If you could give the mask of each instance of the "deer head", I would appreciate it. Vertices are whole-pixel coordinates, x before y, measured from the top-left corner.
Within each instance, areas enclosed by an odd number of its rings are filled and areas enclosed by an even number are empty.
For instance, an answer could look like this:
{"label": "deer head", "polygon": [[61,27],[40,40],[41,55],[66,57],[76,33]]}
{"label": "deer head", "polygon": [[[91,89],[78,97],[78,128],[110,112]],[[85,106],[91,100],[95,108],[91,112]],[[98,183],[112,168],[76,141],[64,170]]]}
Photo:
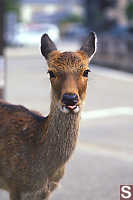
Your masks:
{"label": "deer head", "polygon": [[59,52],[56,47],[52,40],[51,40],[47,34],[44,34],[41,39],[41,49],[42,55],[46,58],[48,65],[48,72],[50,77],[52,92],[52,101],[54,101],[54,103],[62,112],[67,113],[75,113],[79,112],[81,108],[86,95],[86,91],[88,78],[88,74],[90,71],[89,67],[89,63],[96,51],[96,35],[93,31],[89,35],[88,39],[78,51],[74,52]]}

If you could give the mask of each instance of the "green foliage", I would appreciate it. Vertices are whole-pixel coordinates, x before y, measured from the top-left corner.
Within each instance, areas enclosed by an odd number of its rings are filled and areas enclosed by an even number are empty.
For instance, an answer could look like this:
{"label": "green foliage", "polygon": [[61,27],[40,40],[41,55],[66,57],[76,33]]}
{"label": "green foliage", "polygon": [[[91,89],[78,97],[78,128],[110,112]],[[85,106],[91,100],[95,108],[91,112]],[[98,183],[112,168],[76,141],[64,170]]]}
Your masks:
{"label": "green foliage", "polygon": [[78,15],[71,15],[69,16],[65,19],[61,21],[61,24],[72,23],[78,23],[82,22],[82,17]]}
{"label": "green foliage", "polygon": [[11,11],[17,12],[18,14],[19,10],[19,0],[5,0],[5,6],[6,12]]}
{"label": "green foliage", "polygon": [[126,8],[126,13],[127,19],[130,20],[128,21],[133,20],[133,2],[129,2]]}

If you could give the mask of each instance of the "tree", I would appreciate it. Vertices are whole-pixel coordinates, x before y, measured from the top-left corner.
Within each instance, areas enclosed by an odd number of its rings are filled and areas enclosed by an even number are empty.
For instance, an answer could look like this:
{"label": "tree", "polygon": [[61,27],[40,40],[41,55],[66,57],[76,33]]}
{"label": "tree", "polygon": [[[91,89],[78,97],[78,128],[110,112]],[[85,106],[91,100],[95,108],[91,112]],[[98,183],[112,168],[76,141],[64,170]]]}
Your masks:
{"label": "tree", "polygon": [[131,1],[127,4],[126,11],[126,15],[128,20],[131,21],[133,20],[133,2]]}
{"label": "tree", "polygon": [[18,14],[19,8],[19,4],[20,0],[5,0],[5,6],[6,12],[11,11],[17,12]]}
{"label": "tree", "polygon": [[115,7],[116,3],[116,0],[100,0],[100,9],[105,10],[111,7]]}
{"label": "tree", "polygon": [[5,66],[4,51],[4,45],[5,47],[4,40],[4,18],[5,8],[5,4],[4,0],[0,0],[0,98],[4,98],[4,86],[3,82],[4,84],[5,70]]}
{"label": "tree", "polygon": [[131,0],[128,2],[128,3],[125,11],[127,19],[128,19],[129,24],[128,31],[131,33],[133,33],[133,1]]}
{"label": "tree", "polygon": [[108,17],[107,19],[106,13],[107,9],[111,8],[109,7],[113,7],[115,6],[117,1],[115,0],[85,0],[84,7],[85,5],[86,17],[86,24],[89,25],[90,28],[95,30],[98,31],[105,29],[103,30],[105,30],[109,28],[112,23],[112,22]]}
{"label": "tree", "polygon": [[0,98],[4,98],[4,93],[5,89],[4,91],[5,85],[5,76],[6,74],[5,75],[6,69],[4,52],[5,44],[4,38],[5,26],[5,13],[9,11],[13,11],[18,12],[18,1],[20,0],[0,0],[0,84],[1,82],[0,87]]}
{"label": "tree", "polygon": [[3,56],[4,42],[4,12],[5,14],[4,10],[5,12],[5,7],[4,0],[0,0],[0,56]]}

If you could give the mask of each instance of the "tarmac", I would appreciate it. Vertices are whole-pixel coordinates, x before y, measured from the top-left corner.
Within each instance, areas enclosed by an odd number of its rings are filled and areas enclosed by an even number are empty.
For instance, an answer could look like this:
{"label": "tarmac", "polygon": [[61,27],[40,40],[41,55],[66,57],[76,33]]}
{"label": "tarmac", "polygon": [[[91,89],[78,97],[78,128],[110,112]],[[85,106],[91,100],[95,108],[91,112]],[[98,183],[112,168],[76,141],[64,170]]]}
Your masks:
{"label": "tarmac", "polygon": [[[76,150],[68,164],[65,175],[60,184],[59,188],[52,194],[51,199],[56,200],[120,200],[120,184],[133,184],[133,138],[133,91],[133,76],[130,74],[113,70],[106,70],[105,68],[99,67],[91,66],[92,72],[89,77],[86,103],[84,107],[82,116],[79,139]],[[47,64],[37,48],[21,49],[7,49],[7,68],[6,91],[6,100],[15,104],[21,104],[33,110],[37,110],[46,116],[49,112],[50,98],[50,84],[47,75]],[[59,47],[66,50],[74,50],[79,48],[80,44],[78,43],[70,43],[67,42],[58,44]],[[8,200],[8,195],[6,192],[0,191],[0,200]]]}

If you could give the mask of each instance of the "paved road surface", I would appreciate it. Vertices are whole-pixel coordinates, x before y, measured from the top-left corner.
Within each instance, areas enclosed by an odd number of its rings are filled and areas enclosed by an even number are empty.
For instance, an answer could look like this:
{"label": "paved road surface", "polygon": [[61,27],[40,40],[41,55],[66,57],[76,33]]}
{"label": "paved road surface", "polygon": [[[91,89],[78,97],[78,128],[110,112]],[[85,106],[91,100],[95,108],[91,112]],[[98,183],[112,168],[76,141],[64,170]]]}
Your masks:
{"label": "paved road surface", "polygon": [[[89,75],[88,87],[86,103],[83,111],[81,124],[79,141],[75,152],[67,167],[65,176],[61,182],[61,186],[53,193],[52,200],[119,200],[119,190],[120,184],[133,184],[133,102],[133,75],[118,72],[111,70],[104,70],[104,68],[92,66],[92,71]],[[50,88],[46,73],[47,69],[46,63],[37,50],[33,49],[26,50],[18,49],[16,54],[15,49],[14,51],[8,50],[8,71],[6,96],[7,100],[16,104],[22,104],[32,109],[41,111],[45,116],[49,110],[49,94]],[[63,49],[76,49],[79,45],[66,43],[63,45]],[[7,200],[8,196],[6,192],[1,192],[0,200]]]}

